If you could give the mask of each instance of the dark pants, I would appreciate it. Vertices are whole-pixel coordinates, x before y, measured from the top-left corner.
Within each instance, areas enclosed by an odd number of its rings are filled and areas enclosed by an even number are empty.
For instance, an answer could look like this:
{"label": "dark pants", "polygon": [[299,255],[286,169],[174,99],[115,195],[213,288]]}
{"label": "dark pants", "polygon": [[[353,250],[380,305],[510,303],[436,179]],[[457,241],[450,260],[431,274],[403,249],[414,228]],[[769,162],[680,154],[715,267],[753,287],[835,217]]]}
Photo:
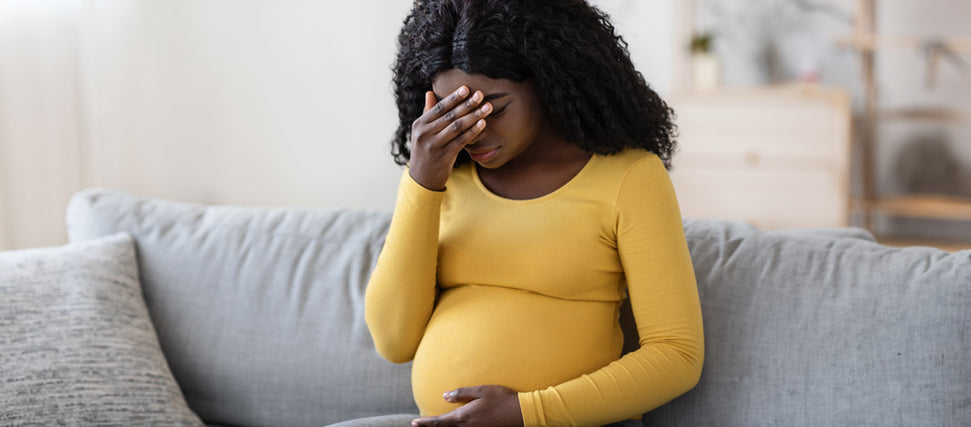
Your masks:
{"label": "dark pants", "polygon": [[618,422],[609,424],[603,427],[643,427],[642,420],[626,420]]}

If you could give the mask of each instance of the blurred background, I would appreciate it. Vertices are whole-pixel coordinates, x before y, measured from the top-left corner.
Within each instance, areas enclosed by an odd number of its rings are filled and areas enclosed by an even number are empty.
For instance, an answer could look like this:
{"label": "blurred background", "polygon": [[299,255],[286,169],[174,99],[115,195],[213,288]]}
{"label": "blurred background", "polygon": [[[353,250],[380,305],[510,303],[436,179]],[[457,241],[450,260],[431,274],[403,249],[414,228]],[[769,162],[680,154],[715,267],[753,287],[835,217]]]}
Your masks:
{"label": "blurred background", "polygon": [[[281,0],[0,0],[0,251],[66,243],[64,212],[72,192],[89,187],[113,187],[144,196],[212,204],[308,206],[391,210],[401,169],[391,161],[389,142],[398,121],[390,84],[396,36],[412,2],[405,0],[343,1]],[[677,112],[681,146],[672,174],[685,217],[744,220],[763,228],[866,227],[890,244],[929,244],[950,249],[971,246],[971,25],[971,2],[960,0],[595,0],[590,2],[607,12],[627,42],[636,67]]]}

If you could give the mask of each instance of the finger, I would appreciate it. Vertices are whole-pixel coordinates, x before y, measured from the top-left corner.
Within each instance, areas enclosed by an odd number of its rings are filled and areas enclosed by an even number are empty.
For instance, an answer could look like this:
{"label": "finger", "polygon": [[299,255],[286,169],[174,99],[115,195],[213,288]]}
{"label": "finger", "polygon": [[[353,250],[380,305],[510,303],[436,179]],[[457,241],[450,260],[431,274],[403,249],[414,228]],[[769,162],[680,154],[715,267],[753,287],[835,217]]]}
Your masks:
{"label": "finger", "polygon": [[451,403],[467,403],[479,398],[483,397],[483,390],[481,386],[474,387],[465,387],[456,389],[445,393],[442,398]]}
{"label": "finger", "polygon": [[448,144],[454,148],[457,152],[473,142],[478,135],[485,129],[486,123],[484,119],[479,119],[475,124],[464,131],[458,136],[451,140]]}
{"label": "finger", "polygon": [[444,141],[451,141],[459,136],[464,132],[472,127],[491,113],[493,109],[491,103],[487,103],[473,111],[462,116],[448,124],[445,128],[438,132],[438,138]]}
{"label": "finger", "polygon": [[451,412],[441,416],[422,418],[413,420],[411,424],[414,427],[450,427],[458,425],[453,417],[450,417]]}
{"label": "finger", "polygon": [[429,129],[432,132],[437,133],[443,130],[460,118],[465,116],[474,111],[484,99],[484,94],[480,91],[475,91],[472,95],[450,110],[446,111],[443,115],[430,124]]}
{"label": "finger", "polygon": [[437,102],[436,98],[433,91],[426,91],[425,96],[425,105],[422,113],[427,113]]}
{"label": "finger", "polygon": [[469,94],[469,88],[463,85],[457,89],[440,101],[434,104],[422,117],[428,122],[433,122],[455,107],[457,105]]}

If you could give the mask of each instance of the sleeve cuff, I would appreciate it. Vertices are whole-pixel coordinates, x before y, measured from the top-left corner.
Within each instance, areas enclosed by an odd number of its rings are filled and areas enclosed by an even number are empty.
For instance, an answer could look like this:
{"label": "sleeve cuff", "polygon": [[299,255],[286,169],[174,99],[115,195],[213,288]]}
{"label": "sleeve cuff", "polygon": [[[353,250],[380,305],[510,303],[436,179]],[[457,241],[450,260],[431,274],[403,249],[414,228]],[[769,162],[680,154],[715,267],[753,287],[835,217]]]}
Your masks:
{"label": "sleeve cuff", "polygon": [[522,415],[524,427],[545,426],[546,424],[545,416],[536,391],[531,392],[522,392],[518,393],[518,397]]}
{"label": "sleeve cuff", "polygon": [[408,168],[405,168],[402,176],[400,182],[397,202],[400,207],[403,203],[425,205],[431,204],[436,205],[440,205],[445,195],[445,190],[439,191],[430,190],[418,183],[411,176]]}

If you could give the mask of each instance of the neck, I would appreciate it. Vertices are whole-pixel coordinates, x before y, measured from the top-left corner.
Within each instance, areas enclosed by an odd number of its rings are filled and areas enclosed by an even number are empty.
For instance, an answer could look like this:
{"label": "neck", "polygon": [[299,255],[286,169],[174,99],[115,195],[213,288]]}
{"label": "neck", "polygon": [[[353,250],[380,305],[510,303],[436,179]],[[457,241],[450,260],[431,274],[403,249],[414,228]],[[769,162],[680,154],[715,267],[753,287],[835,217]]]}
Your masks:
{"label": "neck", "polygon": [[590,154],[574,144],[568,141],[556,132],[548,121],[540,130],[531,144],[520,155],[493,171],[497,175],[520,175],[531,171],[555,169],[580,161],[584,161],[589,158]]}
{"label": "neck", "polygon": [[575,176],[591,158],[591,154],[553,133],[543,129],[528,149],[515,158],[497,169],[476,168],[481,181],[490,191],[501,196],[514,199],[530,199],[547,194],[562,186]]}

